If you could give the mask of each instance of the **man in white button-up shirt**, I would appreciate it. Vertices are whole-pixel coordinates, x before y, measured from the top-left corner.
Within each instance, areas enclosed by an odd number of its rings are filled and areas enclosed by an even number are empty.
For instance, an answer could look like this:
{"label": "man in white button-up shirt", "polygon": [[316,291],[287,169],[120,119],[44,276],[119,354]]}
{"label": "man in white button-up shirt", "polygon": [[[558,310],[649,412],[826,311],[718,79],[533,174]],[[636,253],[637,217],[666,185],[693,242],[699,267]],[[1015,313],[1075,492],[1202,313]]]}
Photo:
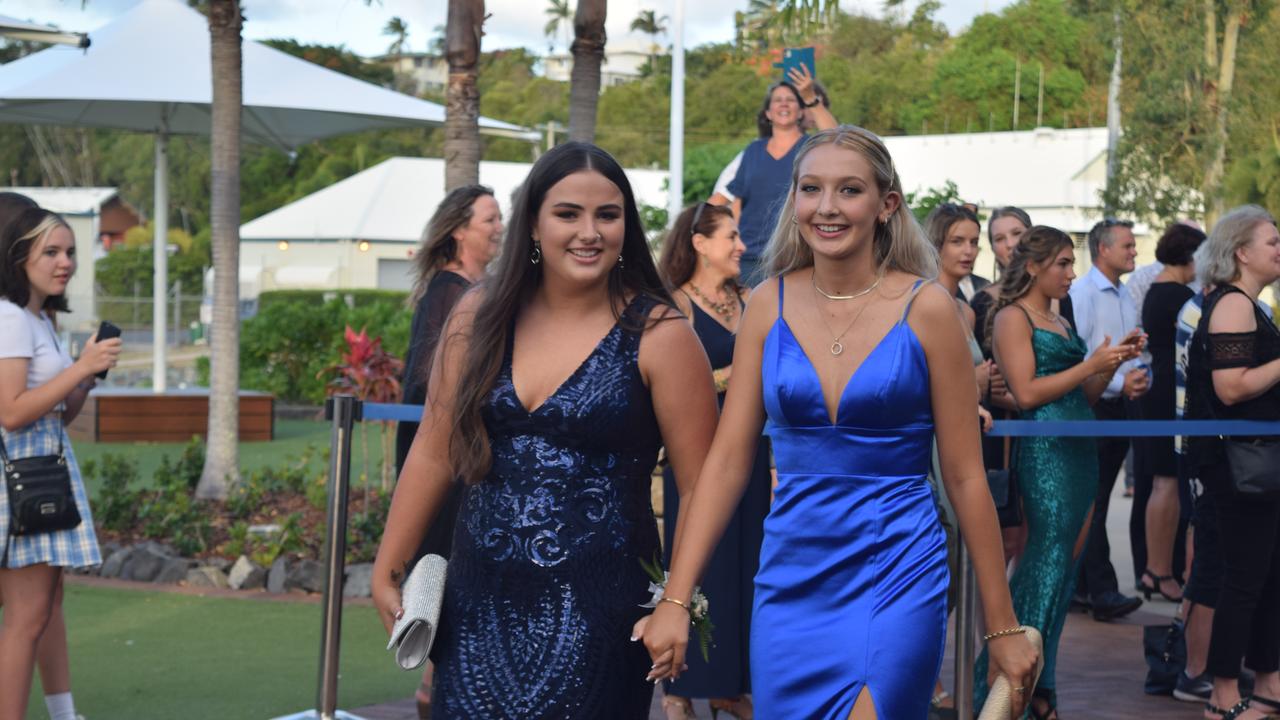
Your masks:
{"label": "man in white button-up shirt", "polygon": [[[1093,266],[1085,276],[1072,285],[1070,292],[1078,332],[1093,353],[1108,337],[1112,345],[1122,342],[1140,325],[1140,317],[1131,297],[1120,280],[1121,276],[1135,270],[1136,246],[1131,223],[1108,219],[1096,224],[1089,233],[1089,246]],[[1130,613],[1142,604],[1141,599],[1120,593],[1106,533],[1106,522],[1109,499],[1130,444],[1128,438],[1098,438],[1099,482],[1087,544],[1077,584],[1077,595],[1089,599],[1095,619],[1110,620]],[[1100,420],[1115,420],[1136,417],[1136,404],[1131,403],[1148,390],[1150,378],[1147,369],[1136,359],[1121,366],[1094,407],[1094,413]]]}

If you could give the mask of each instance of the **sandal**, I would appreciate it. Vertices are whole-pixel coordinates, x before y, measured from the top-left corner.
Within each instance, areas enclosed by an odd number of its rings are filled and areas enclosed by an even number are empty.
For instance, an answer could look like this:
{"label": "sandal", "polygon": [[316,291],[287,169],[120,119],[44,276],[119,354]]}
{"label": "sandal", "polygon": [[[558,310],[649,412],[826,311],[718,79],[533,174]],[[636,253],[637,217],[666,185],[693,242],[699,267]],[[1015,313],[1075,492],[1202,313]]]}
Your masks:
{"label": "sandal", "polygon": [[717,717],[720,711],[724,711],[738,720],[750,720],[754,717],[753,710],[753,704],[748,696],[744,695],[733,699],[716,698],[709,701],[713,719]]}
{"label": "sandal", "polygon": [[696,716],[690,699],[676,696],[664,695],[662,699],[661,706],[666,716],[667,720],[694,720]]}
{"label": "sandal", "polygon": [[[1165,592],[1162,585],[1163,581],[1173,581],[1181,591],[1181,586],[1173,575],[1158,576],[1148,568],[1143,571],[1137,587],[1142,593],[1146,600],[1150,601],[1153,594],[1158,594],[1170,602],[1177,603],[1182,602],[1181,592],[1177,597]],[[1147,582],[1148,578],[1152,579],[1152,583]]]}
{"label": "sandal", "polygon": [[[1027,706],[1027,713],[1034,720],[1059,720],[1056,705],[1056,693],[1052,690],[1037,688],[1033,693],[1031,701]],[[1046,704],[1046,709],[1042,712],[1037,712],[1035,704],[1035,700],[1043,700]]]}
{"label": "sandal", "polygon": [[1224,709],[1216,706],[1211,703],[1206,703],[1205,708],[1206,712],[1217,715],[1224,720],[1234,720],[1250,708],[1250,699],[1243,699],[1228,709]]}
{"label": "sandal", "polygon": [[935,709],[951,708],[955,704],[946,704],[948,700],[952,700],[950,694],[944,690],[931,697],[930,706]]}
{"label": "sandal", "polygon": [[1269,708],[1277,712],[1280,712],[1280,700],[1277,700],[1254,694],[1250,698],[1250,702],[1257,702],[1269,706]]}

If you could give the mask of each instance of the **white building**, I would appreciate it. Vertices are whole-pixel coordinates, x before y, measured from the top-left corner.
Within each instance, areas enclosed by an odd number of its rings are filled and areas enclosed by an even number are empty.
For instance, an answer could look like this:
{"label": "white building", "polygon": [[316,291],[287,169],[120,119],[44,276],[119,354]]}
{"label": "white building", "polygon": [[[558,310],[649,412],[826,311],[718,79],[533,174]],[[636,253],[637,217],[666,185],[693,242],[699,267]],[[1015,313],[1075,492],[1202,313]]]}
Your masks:
{"label": "white building", "polygon": [[[662,49],[651,42],[624,38],[606,43],[605,54],[601,69],[601,91],[608,87],[623,84],[641,78],[641,68],[652,58],[662,53]],[[570,82],[573,63],[573,57],[569,54],[554,54],[543,59],[543,73],[546,78],[562,82]]]}
{"label": "white building", "polygon": [[[1034,223],[1053,226],[1072,234],[1080,241],[1103,215],[1101,193],[1105,185],[1107,128],[1062,129],[1042,128],[1026,131],[884,137],[907,193],[943,188],[948,181],[955,182],[962,200],[977,204],[985,217],[995,208],[1011,205],[1026,210]],[[1136,225],[1140,265],[1154,260],[1154,244],[1160,233],[1153,234],[1145,224]],[[991,278],[994,261],[989,245],[984,243],[976,272]],[[1078,241],[1077,271],[1082,273],[1091,265],[1086,248]]]}
{"label": "white building", "polygon": [[[386,161],[253,220],[241,226],[240,281],[242,299],[254,299],[259,292],[280,289],[354,289],[373,288],[407,290],[412,286],[412,260],[429,219],[445,195],[443,159],[396,157]],[[513,193],[531,171],[530,163],[486,162],[480,163],[480,182],[492,188],[505,216],[509,211]],[[654,170],[626,170],[638,202],[665,208],[667,172]]]}
{"label": "white building", "polygon": [[397,55],[389,55],[373,58],[368,61],[390,66],[398,80],[407,80],[410,86],[402,89],[413,94],[420,94],[427,91],[442,92],[446,89],[448,78],[448,62],[444,56],[421,53],[405,53]]}
{"label": "white building", "polygon": [[[137,224],[137,215],[121,201],[115,188],[103,187],[71,188],[11,187],[0,191],[15,192],[26,196],[42,207],[62,216],[73,232],[76,242],[77,269],[68,286],[66,294],[71,312],[58,316],[61,329],[75,332],[96,330],[97,315],[95,287],[95,260],[104,254],[103,237],[110,239],[118,235],[122,238],[124,229]],[[108,220],[109,229],[104,227],[104,211],[114,216]]]}

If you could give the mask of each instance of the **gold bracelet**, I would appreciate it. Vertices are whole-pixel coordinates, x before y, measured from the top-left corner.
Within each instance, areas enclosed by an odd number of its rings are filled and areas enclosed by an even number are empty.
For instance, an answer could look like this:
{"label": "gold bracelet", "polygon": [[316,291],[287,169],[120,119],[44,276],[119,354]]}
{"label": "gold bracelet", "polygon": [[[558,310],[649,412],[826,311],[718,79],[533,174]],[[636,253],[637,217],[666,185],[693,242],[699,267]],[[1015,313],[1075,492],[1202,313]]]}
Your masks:
{"label": "gold bracelet", "polygon": [[1006,636],[1026,633],[1026,627],[1022,626],[1017,626],[1003,630],[1002,630],[984,635],[983,640],[984,643],[988,642],[993,639]]}
{"label": "gold bracelet", "polygon": [[667,602],[675,604],[682,608],[687,612],[691,614],[691,610],[689,606],[684,602],[674,598],[664,597],[659,602]]}

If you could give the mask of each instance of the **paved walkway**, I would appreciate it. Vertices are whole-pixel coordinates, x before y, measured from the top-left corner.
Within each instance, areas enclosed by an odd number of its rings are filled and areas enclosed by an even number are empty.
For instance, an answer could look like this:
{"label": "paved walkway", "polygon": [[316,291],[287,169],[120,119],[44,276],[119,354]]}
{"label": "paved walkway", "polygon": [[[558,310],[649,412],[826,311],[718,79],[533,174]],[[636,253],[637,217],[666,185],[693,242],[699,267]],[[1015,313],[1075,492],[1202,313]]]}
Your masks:
{"label": "paved walkway", "polygon": [[[1146,671],[1142,648],[1142,626],[1166,624],[1176,609],[1172,603],[1153,601],[1121,622],[1099,623],[1082,613],[1073,613],[1068,619],[1059,651],[1057,681],[1061,715],[1068,720],[1133,720],[1139,718],[1160,718],[1164,720],[1196,720],[1201,717],[1201,705],[1176,701],[1169,697],[1151,697],[1143,694],[1142,687]],[[1113,557],[1122,590],[1131,594],[1134,582],[1127,530],[1131,499],[1121,497],[1122,483],[1117,483],[1117,492],[1111,503],[1108,519],[1108,532],[1113,552]],[[416,720],[415,704],[409,697],[415,684],[414,678],[406,677],[406,699],[350,711],[368,720]],[[947,656],[944,665],[944,684],[950,685],[954,663],[952,653],[953,629],[948,634]],[[651,720],[662,720],[660,693],[656,693],[650,713]],[[695,705],[699,718],[710,718],[710,713],[704,702]]]}

